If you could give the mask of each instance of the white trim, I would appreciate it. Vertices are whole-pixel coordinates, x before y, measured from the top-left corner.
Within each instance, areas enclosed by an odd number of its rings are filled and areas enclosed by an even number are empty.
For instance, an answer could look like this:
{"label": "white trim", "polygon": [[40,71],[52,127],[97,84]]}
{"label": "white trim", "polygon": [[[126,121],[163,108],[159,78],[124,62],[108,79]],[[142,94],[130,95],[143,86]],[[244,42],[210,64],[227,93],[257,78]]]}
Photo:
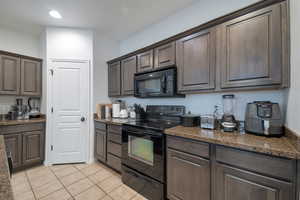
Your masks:
{"label": "white trim", "polygon": [[87,142],[86,147],[85,154],[85,162],[89,163],[93,161],[90,154],[91,154],[92,139],[93,133],[93,105],[93,97],[92,99],[93,93],[93,66],[91,61],[89,60],[64,59],[59,59],[51,58],[47,60],[47,104],[47,115],[46,124],[47,122],[46,131],[45,156],[45,160],[44,164],[47,165],[52,165],[53,163],[53,156],[51,150],[51,146],[53,143],[53,121],[54,123],[53,116],[51,110],[53,104],[52,93],[53,95],[52,78],[50,71],[50,70],[54,68],[52,67],[54,62],[62,62],[83,63],[87,63],[88,65],[88,72],[89,76],[88,78],[89,82],[88,87],[89,87],[88,94],[88,119],[88,136],[86,142]]}

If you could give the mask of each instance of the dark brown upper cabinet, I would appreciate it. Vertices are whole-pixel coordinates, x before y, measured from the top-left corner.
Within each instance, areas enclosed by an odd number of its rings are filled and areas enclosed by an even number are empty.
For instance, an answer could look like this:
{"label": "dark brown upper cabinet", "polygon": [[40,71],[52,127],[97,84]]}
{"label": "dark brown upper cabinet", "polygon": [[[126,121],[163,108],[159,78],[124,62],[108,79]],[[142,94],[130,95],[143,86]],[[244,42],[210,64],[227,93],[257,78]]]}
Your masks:
{"label": "dark brown upper cabinet", "polygon": [[137,71],[139,72],[151,70],[153,69],[153,50],[148,50],[150,51],[147,51],[143,53],[137,55],[137,61],[138,59],[137,63],[138,67],[137,65]]}
{"label": "dark brown upper cabinet", "polygon": [[18,95],[20,92],[20,59],[21,58],[12,56],[4,55],[0,55],[0,94],[9,95]]}
{"label": "dark brown upper cabinet", "polygon": [[21,59],[21,95],[30,96],[41,96],[42,86],[42,67],[41,62],[27,59]]}
{"label": "dark brown upper cabinet", "polygon": [[176,55],[175,42],[172,42],[165,45],[158,47],[154,49],[154,67],[157,68],[164,67],[168,66],[175,65],[176,61],[175,60]]}
{"label": "dark brown upper cabinet", "polygon": [[232,167],[221,164],[216,164],[216,181],[215,186],[216,196],[215,200],[225,200],[229,199],[232,200],[251,199],[256,200],[260,199],[267,200],[280,200],[295,199],[294,187],[292,183],[279,180],[251,172],[246,171],[241,169],[237,169]]}
{"label": "dark brown upper cabinet", "polygon": [[290,86],[290,43],[289,18],[288,1],[273,1],[268,2],[260,1],[250,6],[198,26],[169,38],[110,61],[109,64],[137,55],[137,72],[141,72],[176,64],[177,68],[177,83],[178,93],[185,94],[208,92],[239,91],[257,89],[275,89],[286,88]]}
{"label": "dark brown upper cabinet", "polygon": [[188,36],[181,39],[177,41],[176,46],[176,61],[178,69],[178,91],[181,93],[213,89],[215,88],[215,71],[216,49],[216,42],[215,44],[216,33],[215,28],[211,28]]}
{"label": "dark brown upper cabinet", "polygon": [[221,73],[221,88],[232,88],[258,86],[276,85],[280,85],[282,81],[283,62],[282,61],[283,56],[282,43],[282,28],[281,4],[275,4],[275,5],[259,10],[232,20],[225,23],[220,26],[220,32],[218,40],[221,44],[220,48],[220,52],[218,56],[218,62]]}
{"label": "dark brown upper cabinet", "polygon": [[108,96],[111,97],[120,96],[121,94],[121,67],[120,62],[116,62],[111,64],[108,66]]}
{"label": "dark brown upper cabinet", "polygon": [[122,82],[122,95],[133,95],[134,93],[134,74],[136,73],[137,69],[137,61],[136,56],[134,56],[121,61],[123,62],[121,64]]}

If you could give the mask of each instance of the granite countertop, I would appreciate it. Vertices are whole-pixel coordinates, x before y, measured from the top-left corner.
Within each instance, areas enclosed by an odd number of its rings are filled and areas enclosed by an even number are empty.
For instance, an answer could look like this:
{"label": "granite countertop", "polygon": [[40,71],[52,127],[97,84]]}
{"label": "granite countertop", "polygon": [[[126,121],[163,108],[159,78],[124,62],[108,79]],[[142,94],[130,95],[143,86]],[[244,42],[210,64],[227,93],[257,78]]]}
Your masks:
{"label": "granite countertop", "polygon": [[128,119],[130,118],[126,119],[115,118],[107,119],[100,119],[96,117],[94,120],[100,122],[108,124],[121,125],[125,123],[127,123],[131,121],[135,121],[135,119]]}
{"label": "granite countertop", "polygon": [[8,120],[0,121],[0,126],[18,125],[25,124],[35,123],[39,123],[46,122],[46,118],[42,118],[44,117],[40,118],[33,119],[23,120]]}
{"label": "granite countertop", "polygon": [[8,165],[6,153],[4,141],[4,137],[1,135],[0,136],[0,199],[7,200],[12,200],[14,199],[11,185],[10,180],[9,168]]}
{"label": "granite countertop", "polygon": [[300,152],[296,150],[296,149],[292,144],[289,138],[285,137],[277,138],[270,138],[243,133],[229,133],[223,132],[219,130],[210,130],[202,129],[198,127],[188,127],[179,126],[168,129],[166,129],[165,132],[167,135],[179,136],[180,137],[192,139],[210,143],[223,145],[256,152],[263,153],[271,155],[294,159],[300,159]]}

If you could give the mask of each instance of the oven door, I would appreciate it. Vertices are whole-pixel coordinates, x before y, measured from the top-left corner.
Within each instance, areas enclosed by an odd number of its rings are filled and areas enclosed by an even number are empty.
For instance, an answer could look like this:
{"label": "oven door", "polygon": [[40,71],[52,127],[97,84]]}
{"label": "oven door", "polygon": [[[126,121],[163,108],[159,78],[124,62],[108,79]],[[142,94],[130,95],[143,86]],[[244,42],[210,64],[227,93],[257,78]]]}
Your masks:
{"label": "oven door", "polygon": [[153,178],[161,182],[164,182],[164,161],[165,157],[164,146],[165,148],[164,142],[165,144],[164,134],[160,132],[139,128],[124,125],[122,131],[122,164],[143,174]]}

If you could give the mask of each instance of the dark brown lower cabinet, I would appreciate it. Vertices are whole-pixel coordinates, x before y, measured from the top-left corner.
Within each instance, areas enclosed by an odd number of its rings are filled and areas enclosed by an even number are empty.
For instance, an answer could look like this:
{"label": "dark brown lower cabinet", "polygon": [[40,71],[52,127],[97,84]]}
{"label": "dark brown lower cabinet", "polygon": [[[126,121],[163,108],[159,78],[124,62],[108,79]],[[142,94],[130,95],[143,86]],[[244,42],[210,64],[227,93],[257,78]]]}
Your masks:
{"label": "dark brown lower cabinet", "polygon": [[216,164],[216,181],[215,190],[216,200],[291,200],[295,199],[295,194],[294,187],[292,183],[264,176],[244,170],[231,167],[221,164]]}
{"label": "dark brown lower cabinet", "polygon": [[22,135],[20,134],[7,134],[9,135],[4,135],[5,144],[6,148],[6,152],[11,155],[13,163],[13,168],[17,168],[17,167],[21,166],[22,162]]}
{"label": "dark brown lower cabinet", "polygon": [[106,131],[101,130],[97,129],[95,131],[95,157],[99,160],[103,162],[106,162],[106,147],[107,143],[106,141],[107,135]]}
{"label": "dark brown lower cabinet", "polygon": [[169,148],[167,151],[167,195],[169,200],[210,200],[210,161],[190,154],[185,153],[175,150]]}
{"label": "dark brown lower cabinet", "polygon": [[121,172],[121,144],[122,126],[118,125],[114,125],[110,124],[106,125],[106,123],[95,121],[95,158],[109,166],[111,168],[119,172]]}
{"label": "dark brown lower cabinet", "polygon": [[27,132],[22,134],[23,150],[23,165],[30,165],[34,163],[40,162],[40,161],[44,160],[44,133],[41,131],[34,131],[30,132]]}
{"label": "dark brown lower cabinet", "polygon": [[44,123],[37,123],[33,124],[29,124],[8,126],[4,126],[0,127],[0,131],[4,136],[5,144],[7,153],[11,155],[13,163],[13,170],[15,171],[27,167],[35,165],[40,164],[44,161],[45,145],[45,127]]}

